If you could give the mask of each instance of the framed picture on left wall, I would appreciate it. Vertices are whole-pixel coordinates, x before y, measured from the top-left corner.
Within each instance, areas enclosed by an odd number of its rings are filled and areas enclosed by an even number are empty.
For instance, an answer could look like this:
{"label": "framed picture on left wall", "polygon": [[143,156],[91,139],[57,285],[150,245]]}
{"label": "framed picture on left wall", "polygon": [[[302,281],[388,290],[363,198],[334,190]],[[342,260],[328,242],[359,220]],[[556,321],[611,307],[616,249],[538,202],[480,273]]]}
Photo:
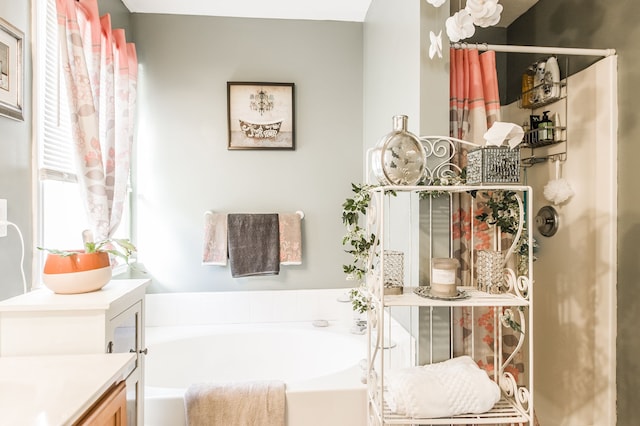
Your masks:
{"label": "framed picture on left wall", "polygon": [[0,17],[0,115],[18,120],[23,120],[23,44],[24,36],[22,32]]}
{"label": "framed picture on left wall", "polygon": [[229,150],[261,149],[266,150],[295,150],[295,132],[294,83],[227,82]]}

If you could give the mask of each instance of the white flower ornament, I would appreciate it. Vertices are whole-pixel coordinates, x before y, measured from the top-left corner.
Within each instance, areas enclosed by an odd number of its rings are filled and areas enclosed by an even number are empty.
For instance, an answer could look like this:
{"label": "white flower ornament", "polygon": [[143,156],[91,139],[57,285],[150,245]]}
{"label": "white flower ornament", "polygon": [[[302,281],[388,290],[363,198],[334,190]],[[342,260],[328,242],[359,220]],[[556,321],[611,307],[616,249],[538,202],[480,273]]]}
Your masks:
{"label": "white flower ornament", "polygon": [[431,42],[429,50],[429,56],[432,60],[437,53],[439,58],[443,58],[442,51],[442,32],[441,29],[437,36],[435,34],[433,31],[430,31],[430,42]]}
{"label": "white flower ornament", "polygon": [[475,32],[475,28],[473,23],[473,19],[470,14],[466,9],[463,9],[447,19],[445,23],[447,35],[452,42],[456,42],[471,37]]}
{"label": "white flower ornament", "polygon": [[446,0],[426,0],[427,2],[435,7],[439,7],[443,4],[444,4]]}
{"label": "white flower ornament", "polygon": [[465,10],[467,10],[473,19],[473,23],[476,25],[484,28],[495,25],[499,22],[503,9],[502,5],[498,4],[498,0],[467,0]]}

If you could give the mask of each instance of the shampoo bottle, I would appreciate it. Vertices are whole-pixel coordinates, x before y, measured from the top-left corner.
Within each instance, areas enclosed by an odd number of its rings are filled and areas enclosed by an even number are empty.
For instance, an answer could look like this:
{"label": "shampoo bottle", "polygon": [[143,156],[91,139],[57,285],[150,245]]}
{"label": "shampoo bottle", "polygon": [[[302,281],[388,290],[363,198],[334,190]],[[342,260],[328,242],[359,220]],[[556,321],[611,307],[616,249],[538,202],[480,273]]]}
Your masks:
{"label": "shampoo bottle", "polygon": [[538,139],[541,141],[553,141],[554,137],[554,133],[553,124],[551,120],[548,115],[549,111],[544,111],[543,116],[538,125]]}

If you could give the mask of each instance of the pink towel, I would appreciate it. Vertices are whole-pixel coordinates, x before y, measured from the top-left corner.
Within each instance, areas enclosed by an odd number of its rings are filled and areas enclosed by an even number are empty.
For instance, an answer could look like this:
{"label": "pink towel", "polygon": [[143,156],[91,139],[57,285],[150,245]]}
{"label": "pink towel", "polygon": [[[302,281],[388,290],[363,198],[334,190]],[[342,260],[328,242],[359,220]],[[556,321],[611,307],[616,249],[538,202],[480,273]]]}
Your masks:
{"label": "pink towel", "polygon": [[283,265],[299,265],[302,263],[301,218],[299,214],[295,213],[280,213],[279,218],[280,246],[280,263]]}
{"label": "pink towel", "polygon": [[225,266],[227,263],[227,214],[221,213],[205,212],[204,238],[203,257],[202,264],[207,265],[212,265]]}

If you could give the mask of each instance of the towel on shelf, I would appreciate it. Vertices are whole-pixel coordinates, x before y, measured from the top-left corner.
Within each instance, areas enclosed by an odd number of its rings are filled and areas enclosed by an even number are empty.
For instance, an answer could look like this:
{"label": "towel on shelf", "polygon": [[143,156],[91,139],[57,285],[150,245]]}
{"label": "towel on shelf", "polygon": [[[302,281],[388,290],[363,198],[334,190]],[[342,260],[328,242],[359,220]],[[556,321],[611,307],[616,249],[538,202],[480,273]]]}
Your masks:
{"label": "towel on shelf", "polygon": [[279,275],[280,265],[279,223],[278,214],[228,214],[227,219],[228,249],[232,277],[241,277],[263,275]]}
{"label": "towel on shelf", "polygon": [[285,426],[285,383],[280,381],[256,381],[254,382],[219,384],[211,384],[203,383],[190,385],[185,394],[185,413],[188,426]]}
{"label": "towel on shelf", "polygon": [[221,213],[206,212],[204,216],[205,220],[204,229],[204,243],[202,264],[207,265],[212,265],[225,266],[227,262],[227,213]]}
{"label": "towel on shelf", "polygon": [[405,416],[419,418],[431,418],[446,417],[463,414],[477,414],[484,413],[490,410],[500,398],[500,388],[469,356],[461,356],[443,362],[422,366],[399,369],[389,371],[386,376],[387,391],[385,397],[392,412]]}
{"label": "towel on shelf", "polygon": [[302,248],[301,225],[301,216],[297,213],[280,213],[279,218],[280,248],[280,263],[283,265],[300,265],[302,262]]}

